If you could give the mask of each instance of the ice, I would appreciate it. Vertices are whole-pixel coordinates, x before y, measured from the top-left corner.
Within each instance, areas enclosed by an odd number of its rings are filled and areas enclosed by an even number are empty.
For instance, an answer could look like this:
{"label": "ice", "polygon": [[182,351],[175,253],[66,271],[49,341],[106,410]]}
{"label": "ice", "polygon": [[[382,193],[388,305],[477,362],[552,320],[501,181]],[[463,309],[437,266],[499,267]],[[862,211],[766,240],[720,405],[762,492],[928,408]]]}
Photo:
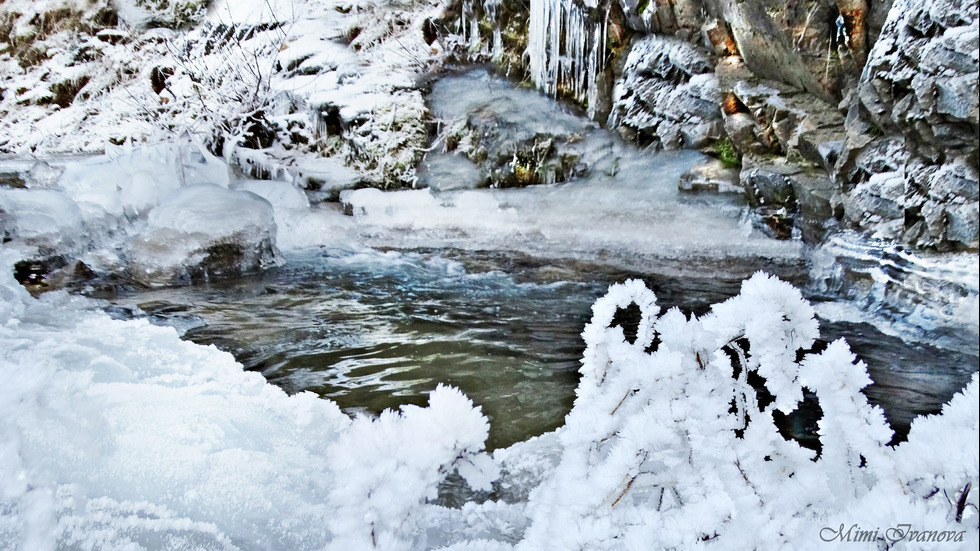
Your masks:
{"label": "ice", "polygon": [[820,316],[832,320],[871,321],[887,333],[907,339],[928,342],[940,342],[947,346],[975,352],[980,329],[978,301],[980,296],[980,279],[976,253],[936,253],[924,250],[910,250],[887,242],[867,238],[851,232],[841,232],[811,252],[810,291],[839,300],[819,304]]}
{"label": "ice", "polygon": [[447,191],[465,189],[472,189],[480,186],[485,183],[486,178],[475,164],[464,156],[456,154],[430,154],[426,156],[418,171],[419,181],[419,187],[427,187],[437,191]]}
{"label": "ice", "polygon": [[212,184],[196,184],[182,187],[150,212],[144,229],[133,238],[130,247],[130,272],[135,279],[146,284],[168,283],[175,280],[259,270],[281,262],[276,246],[276,228],[273,208],[269,202],[252,193],[232,190]]}
{"label": "ice", "polygon": [[528,43],[529,71],[532,79],[539,89],[552,96],[557,96],[560,90],[578,101],[586,104],[590,117],[596,116],[599,103],[600,77],[604,70],[608,8],[603,12],[596,1],[577,2],[572,0],[531,0]]}
{"label": "ice", "polygon": [[9,254],[3,251],[0,281],[0,344],[5,382],[0,394],[0,547],[11,549],[97,548],[102,549],[321,549],[330,543],[356,542],[356,548],[369,548],[373,530],[387,549],[406,548],[423,500],[433,495],[443,474],[461,466],[482,486],[494,473],[480,451],[487,433],[487,419],[457,390],[441,386],[430,394],[430,408],[410,407],[377,420],[347,418],[332,402],[304,393],[290,397],[255,373],[245,373],[229,354],[181,341],[174,330],[138,321],[113,321],[84,301],[56,293],[36,301],[12,279]]}
{"label": "ice", "polygon": [[68,193],[84,212],[88,222],[108,216],[138,216],[158,204],[160,200],[186,183],[209,183],[224,186],[228,186],[228,170],[226,164],[189,139],[178,139],[173,142],[137,148],[109,149],[106,154],[67,164],[57,184]]}
{"label": "ice", "polygon": [[30,247],[41,247],[51,250],[70,249],[78,245],[78,236],[84,233],[84,221],[82,212],[66,193],[58,190],[40,189],[33,190],[0,188],[0,235],[4,243],[10,241]]}

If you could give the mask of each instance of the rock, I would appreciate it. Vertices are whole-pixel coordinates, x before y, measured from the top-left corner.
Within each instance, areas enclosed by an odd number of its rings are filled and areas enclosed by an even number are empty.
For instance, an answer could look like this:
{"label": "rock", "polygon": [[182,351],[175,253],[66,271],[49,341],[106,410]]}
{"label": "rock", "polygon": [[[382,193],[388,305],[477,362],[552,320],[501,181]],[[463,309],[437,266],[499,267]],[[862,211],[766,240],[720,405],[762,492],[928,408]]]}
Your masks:
{"label": "rock", "polygon": [[904,225],[904,208],[905,186],[904,175],[900,172],[886,172],[872,175],[867,182],[861,184],[844,198],[844,209],[847,220],[859,227],[875,227],[874,236],[880,238],[897,239],[901,236]]}
{"label": "rock", "polygon": [[842,128],[838,129],[820,129],[805,131],[797,135],[797,149],[802,157],[808,161],[822,167],[828,174],[832,172],[844,148],[845,140],[845,135]]}
{"label": "rock", "polygon": [[740,177],[740,182],[753,206],[760,206],[795,207],[796,199],[791,176],[800,171],[799,167],[786,163],[784,159],[778,158],[763,160],[745,156]]}
{"label": "rock", "polygon": [[738,112],[724,116],[724,129],[733,145],[742,155],[751,154],[763,155],[769,152],[770,148],[760,134],[761,130],[760,126],[754,117],[747,113]]}
{"label": "rock", "polygon": [[843,216],[842,198],[839,185],[822,170],[809,170],[792,175],[790,179],[799,209],[797,224],[801,231],[801,236],[805,242],[813,244],[822,243],[827,234],[838,226],[838,222]]}
{"label": "rock", "polygon": [[441,80],[434,85],[429,99],[433,113],[444,122],[445,127],[440,138],[447,153],[455,152],[472,161],[482,174],[486,174],[492,187],[516,187],[567,181],[591,169],[584,158],[590,154],[585,136],[598,130],[596,124],[568,113],[549,99],[533,91],[516,88],[482,70],[475,70],[463,76]]}
{"label": "rock", "polygon": [[620,78],[613,87],[613,106],[608,123],[610,127],[619,127],[621,134],[644,145],[653,143],[668,149],[685,148],[703,148],[719,138],[722,128],[719,104],[721,98],[711,62],[703,52],[683,41],[651,34],[636,42],[628,55]]}
{"label": "rock", "polygon": [[65,193],[59,190],[37,189],[12,189],[0,188],[0,242],[6,243],[11,242],[37,248],[44,254],[67,251],[76,246],[85,232],[85,225],[82,211],[76,203]]}
{"label": "rock", "polygon": [[145,285],[156,285],[235,274],[267,268],[281,262],[275,245],[276,227],[272,206],[265,200],[249,192],[231,190],[217,185],[199,184],[183,187],[150,211],[146,227],[130,241],[129,271],[134,280]]}
{"label": "rock", "polygon": [[744,191],[739,181],[739,169],[727,167],[723,162],[717,159],[710,158],[695,165],[680,177],[678,187],[681,191],[696,192],[729,193],[740,193]]}
{"label": "rock", "polygon": [[751,204],[757,209],[762,221],[773,235],[782,238],[787,238],[786,226],[798,228],[804,241],[815,244],[820,243],[829,231],[837,227],[839,221],[844,215],[841,192],[838,184],[821,168],[793,162],[781,157],[759,157],[750,155],[744,158],[740,179]]}
{"label": "rock", "polygon": [[948,241],[957,242],[974,249],[978,248],[978,235],[980,235],[980,215],[975,202],[971,203],[965,201],[946,205],[945,209],[947,218],[946,237]]}
{"label": "rock", "polygon": [[[761,124],[757,132],[764,145],[777,150],[784,155],[800,148],[800,138],[805,133],[809,133],[811,142],[808,146],[816,151],[821,143],[844,140],[844,117],[837,108],[815,98],[811,95],[775,82],[738,80],[732,87],[732,93]],[[822,163],[822,157],[817,153],[813,162]]]}
{"label": "rock", "polygon": [[[972,217],[978,208],[977,189],[980,185],[976,168],[979,129],[978,86],[980,30],[976,1],[958,0],[931,2],[924,0],[896,0],[877,42],[872,49],[853,98],[849,98],[845,143],[833,170],[848,191],[848,221],[873,234],[894,236],[914,245],[940,248],[976,248]],[[866,213],[857,212],[862,208],[871,209]]]}
{"label": "rock", "polygon": [[728,23],[739,51],[747,66],[759,77],[771,80],[783,82],[791,86],[805,90],[814,96],[830,103],[836,103],[832,95],[818,81],[811,73],[783,30],[773,21],[762,2],[738,0],[717,0],[724,19]]}
{"label": "rock", "polygon": [[630,28],[640,33],[645,34],[657,33],[663,35],[671,35],[685,32],[692,33],[696,31],[701,23],[702,6],[699,0],[618,0],[619,5]]}
{"label": "rock", "polygon": [[363,184],[363,176],[355,170],[349,167],[339,159],[327,157],[328,158],[302,159],[296,165],[295,177],[298,185],[304,189],[311,202],[329,201],[334,202],[339,201],[340,195],[343,191],[357,188]]}
{"label": "rock", "polygon": [[710,44],[715,54],[721,56],[732,56],[738,53],[736,45],[724,22],[718,19],[710,19],[701,28],[702,35],[706,44]]}

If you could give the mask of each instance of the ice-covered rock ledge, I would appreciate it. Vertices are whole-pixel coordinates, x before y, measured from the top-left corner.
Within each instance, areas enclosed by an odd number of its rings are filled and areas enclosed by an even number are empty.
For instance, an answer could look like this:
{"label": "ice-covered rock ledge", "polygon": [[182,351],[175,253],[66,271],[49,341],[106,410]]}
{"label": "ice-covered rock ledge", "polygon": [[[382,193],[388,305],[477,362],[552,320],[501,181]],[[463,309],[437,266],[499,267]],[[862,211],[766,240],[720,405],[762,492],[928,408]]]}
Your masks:
{"label": "ice-covered rock ledge", "polygon": [[[24,189],[0,188],[0,226],[7,254],[38,267],[30,269],[20,278],[40,290],[93,276],[132,281],[146,285],[157,285],[258,271],[280,263],[274,207],[269,200],[249,191],[249,187],[267,195],[288,213],[283,198],[260,186],[243,184],[244,189],[229,189],[228,166],[191,142],[143,148],[79,160],[40,162],[24,175]],[[281,186],[295,194],[307,205],[301,192],[284,181]],[[53,176],[49,179],[39,178],[39,167],[45,167]]]}

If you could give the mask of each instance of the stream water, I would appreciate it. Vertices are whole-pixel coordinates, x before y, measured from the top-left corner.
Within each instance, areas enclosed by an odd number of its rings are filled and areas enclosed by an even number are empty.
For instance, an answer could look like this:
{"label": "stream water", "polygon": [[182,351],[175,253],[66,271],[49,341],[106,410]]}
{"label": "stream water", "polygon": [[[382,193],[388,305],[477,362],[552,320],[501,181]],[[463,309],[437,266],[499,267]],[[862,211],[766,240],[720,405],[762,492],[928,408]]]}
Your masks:
{"label": "stream water", "polygon": [[[642,275],[664,306],[698,314],[739,291],[740,278],[682,277],[630,273],[581,262],[557,263],[516,254],[447,250],[398,252],[319,250],[290,255],[285,266],[260,275],[151,291],[120,291],[111,298],[116,312],[127,317],[137,313],[185,330],[187,339],[203,344],[213,344],[234,354],[248,369],[255,370],[289,392],[310,391],[338,402],[347,411],[373,414],[404,404],[424,404],[428,394],[439,382],[457,386],[482,407],[491,421],[489,448],[503,447],[559,427],[572,404],[583,345],[579,333],[591,315],[590,307],[610,283]],[[977,356],[888,336],[867,322],[822,322],[822,335],[827,341],[843,337],[869,366],[874,382],[866,394],[883,408],[896,431],[903,436],[915,415],[934,412],[965,384],[977,367]]]}

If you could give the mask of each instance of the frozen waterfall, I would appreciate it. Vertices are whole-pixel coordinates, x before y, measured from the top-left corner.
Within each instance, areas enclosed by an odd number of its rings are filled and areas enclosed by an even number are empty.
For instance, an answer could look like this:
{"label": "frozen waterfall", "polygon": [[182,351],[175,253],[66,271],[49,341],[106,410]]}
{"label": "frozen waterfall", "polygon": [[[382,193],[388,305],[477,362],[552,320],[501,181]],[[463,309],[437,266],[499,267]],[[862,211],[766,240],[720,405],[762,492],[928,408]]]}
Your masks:
{"label": "frozen waterfall", "polygon": [[600,76],[605,67],[605,48],[608,17],[608,8],[596,0],[530,0],[530,11],[528,51],[531,76],[537,87],[549,95],[556,96],[561,92],[586,105],[589,117],[594,118],[598,104]]}

